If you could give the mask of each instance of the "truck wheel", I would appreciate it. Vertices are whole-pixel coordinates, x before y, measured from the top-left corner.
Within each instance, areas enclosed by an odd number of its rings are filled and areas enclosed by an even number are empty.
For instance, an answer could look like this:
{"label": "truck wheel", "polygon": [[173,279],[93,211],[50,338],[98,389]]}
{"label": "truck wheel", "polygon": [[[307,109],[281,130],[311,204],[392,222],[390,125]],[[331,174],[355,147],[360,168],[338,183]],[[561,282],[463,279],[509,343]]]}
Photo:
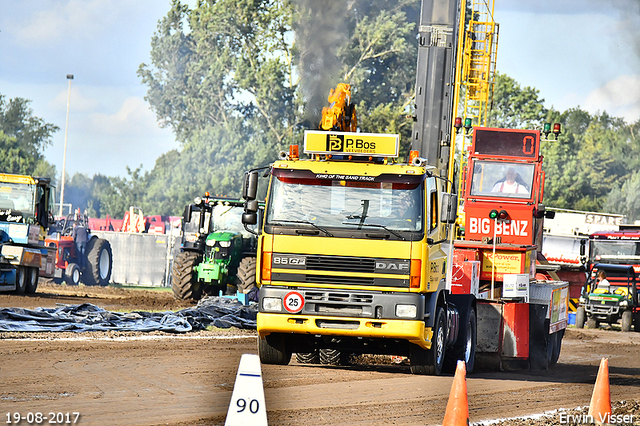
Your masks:
{"label": "truck wheel", "polygon": [[238,291],[245,294],[249,292],[252,288],[256,287],[256,267],[257,261],[255,257],[244,257],[241,261],[238,267],[237,278],[238,282],[237,287]]}
{"label": "truck wheel", "polygon": [[623,332],[627,332],[631,331],[631,327],[633,318],[632,313],[630,310],[626,310],[622,313],[621,324],[621,329]]}
{"label": "truck wheel", "polygon": [[298,363],[305,364],[320,364],[320,359],[319,352],[317,349],[312,352],[298,353],[296,353],[296,360]]}
{"label": "truck wheel", "polygon": [[580,329],[584,328],[586,319],[585,310],[586,309],[582,306],[577,308],[575,316],[575,326]]}
{"label": "truck wheel", "polygon": [[16,269],[16,285],[15,294],[24,294],[26,290],[27,282],[28,279],[27,274],[28,269],[26,267],[18,266]]}
{"label": "truck wheel", "polygon": [[275,336],[258,337],[258,349],[260,360],[263,364],[288,365],[292,355],[292,353],[288,348],[283,338]]}
{"label": "truck wheel", "polygon": [[69,285],[79,285],[80,281],[80,269],[78,265],[74,263],[69,263],[64,271],[64,281]]}
{"label": "truck wheel", "polygon": [[107,240],[98,238],[92,238],[87,244],[85,248],[86,263],[85,268],[85,272],[83,276],[83,282],[88,285],[108,286],[110,280],[112,271],[112,250],[110,244]]}
{"label": "truck wheel", "polygon": [[448,350],[445,357],[445,371],[454,373],[457,366],[457,361],[461,360],[465,362],[467,374],[473,372],[475,361],[475,353],[477,338],[477,323],[475,310],[472,308],[468,313],[461,323],[467,324],[465,328],[460,330],[458,338],[453,347]]}
{"label": "truck wheel", "polygon": [[599,326],[598,322],[594,319],[590,317],[586,319],[586,328],[591,329],[595,329],[599,327]]}
{"label": "truck wheel", "polygon": [[184,300],[189,299],[197,300],[201,298],[202,292],[202,284],[198,282],[194,267],[202,262],[202,256],[196,252],[184,251],[178,254],[174,261],[172,269],[172,289],[175,298]]}
{"label": "truck wheel", "polygon": [[564,334],[564,329],[562,330],[557,332],[552,335],[554,339],[555,339],[553,348],[552,355],[549,366],[551,366],[556,365],[559,358],[561,350],[561,345]]}
{"label": "truck wheel", "polygon": [[343,351],[336,349],[330,349],[324,348],[319,350],[319,360],[320,364],[325,365],[340,366],[349,364],[349,354]]}
{"label": "truck wheel", "polygon": [[38,283],[39,275],[39,268],[28,268],[28,274],[26,286],[26,293],[30,294],[34,294],[36,292]]}
{"label": "truck wheel", "polygon": [[446,329],[444,310],[439,306],[436,311],[431,348],[426,350],[414,344],[410,345],[410,369],[412,374],[429,375],[440,375],[443,367],[445,355]]}

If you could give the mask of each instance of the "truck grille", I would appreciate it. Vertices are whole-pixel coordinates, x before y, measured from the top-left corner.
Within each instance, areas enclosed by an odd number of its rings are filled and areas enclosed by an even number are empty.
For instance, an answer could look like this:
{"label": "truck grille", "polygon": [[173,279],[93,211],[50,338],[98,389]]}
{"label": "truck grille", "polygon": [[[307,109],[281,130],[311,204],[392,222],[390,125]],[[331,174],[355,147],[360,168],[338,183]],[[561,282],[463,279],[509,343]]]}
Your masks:
{"label": "truck grille", "polygon": [[342,302],[350,304],[354,303],[371,304],[373,301],[373,295],[369,294],[340,293],[336,292],[316,292],[306,291],[304,294],[305,300],[309,302]]}
{"label": "truck grille", "polygon": [[375,273],[375,260],[370,258],[346,257],[322,256],[307,256],[306,261],[307,270],[314,270],[361,273]]}
{"label": "truck grille", "polygon": [[375,280],[374,278],[363,277],[343,276],[317,275],[306,275],[305,278],[306,282],[318,283],[323,284],[334,284],[357,285],[373,285]]}

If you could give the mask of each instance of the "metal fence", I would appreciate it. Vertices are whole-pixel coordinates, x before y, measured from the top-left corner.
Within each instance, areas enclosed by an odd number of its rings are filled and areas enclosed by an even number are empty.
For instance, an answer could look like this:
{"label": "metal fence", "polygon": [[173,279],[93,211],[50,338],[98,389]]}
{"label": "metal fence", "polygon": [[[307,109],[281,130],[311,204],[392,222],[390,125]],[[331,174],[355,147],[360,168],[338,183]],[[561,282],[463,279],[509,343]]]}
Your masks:
{"label": "metal fence", "polygon": [[180,234],[149,234],[102,231],[92,231],[92,234],[109,241],[112,249],[113,261],[111,282],[121,284],[166,287],[171,286],[171,268],[174,256],[180,249]]}

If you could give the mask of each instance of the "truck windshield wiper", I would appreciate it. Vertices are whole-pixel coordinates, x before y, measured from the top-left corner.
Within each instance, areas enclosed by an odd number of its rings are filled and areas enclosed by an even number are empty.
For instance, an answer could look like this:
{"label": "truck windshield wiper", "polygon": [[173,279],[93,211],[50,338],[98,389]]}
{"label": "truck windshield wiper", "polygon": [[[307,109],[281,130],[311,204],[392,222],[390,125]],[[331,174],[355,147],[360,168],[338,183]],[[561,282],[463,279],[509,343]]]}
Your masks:
{"label": "truck windshield wiper", "polygon": [[[343,225],[358,225],[358,229],[359,229],[363,226],[367,226],[381,228],[391,233],[404,241],[406,240],[402,235],[384,225],[379,224],[365,223],[361,223],[355,224],[357,223],[342,222]],[[352,215],[347,217],[347,219],[362,219],[358,216],[354,216]]]}
{"label": "truck windshield wiper", "polygon": [[321,231],[330,237],[333,237],[333,234],[332,234],[327,230],[309,221],[303,220],[287,220],[281,219],[283,220],[276,220],[273,222],[271,222],[272,225],[280,223],[289,223],[306,224],[310,225]]}

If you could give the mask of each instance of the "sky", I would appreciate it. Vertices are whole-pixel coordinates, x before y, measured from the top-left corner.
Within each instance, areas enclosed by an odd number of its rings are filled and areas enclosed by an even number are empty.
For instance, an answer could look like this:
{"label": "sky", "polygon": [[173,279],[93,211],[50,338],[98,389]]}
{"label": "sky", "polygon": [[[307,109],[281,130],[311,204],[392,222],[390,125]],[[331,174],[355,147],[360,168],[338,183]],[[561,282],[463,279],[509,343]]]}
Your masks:
{"label": "sky", "polygon": [[[153,112],[144,98],[146,90],[136,72],[141,63],[150,63],[150,43],[158,22],[170,9],[171,0],[0,0],[0,93],[7,99],[18,97],[29,99],[34,115],[59,127],[45,153],[46,159],[62,171],[66,138],[66,174],[83,173],[91,177],[96,174],[127,177],[126,168],[150,171],[160,155],[179,146],[169,128],[160,128]],[[495,20],[500,26],[496,70],[513,78],[523,87],[535,87],[547,106],[562,111],[576,106],[593,114],[604,111],[633,123],[640,118],[640,0],[495,0]],[[66,126],[67,102],[69,93],[69,120]],[[72,73],[73,81],[65,78]]]}

